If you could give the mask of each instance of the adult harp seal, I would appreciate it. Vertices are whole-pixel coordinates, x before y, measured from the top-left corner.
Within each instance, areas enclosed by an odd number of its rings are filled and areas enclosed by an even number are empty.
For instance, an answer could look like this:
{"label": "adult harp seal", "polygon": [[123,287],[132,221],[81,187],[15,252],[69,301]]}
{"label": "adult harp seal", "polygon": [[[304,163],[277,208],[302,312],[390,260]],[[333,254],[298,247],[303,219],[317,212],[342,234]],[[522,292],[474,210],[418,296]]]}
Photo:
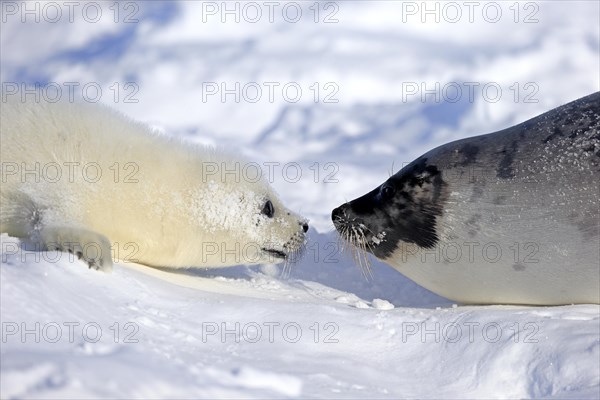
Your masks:
{"label": "adult harp seal", "polygon": [[496,132],[452,142],[433,149],[415,160],[372,191],[333,210],[332,219],[339,234],[355,246],[370,253],[429,290],[461,303],[554,305],[577,303],[600,303],[600,91],[552,110],[518,125]]}

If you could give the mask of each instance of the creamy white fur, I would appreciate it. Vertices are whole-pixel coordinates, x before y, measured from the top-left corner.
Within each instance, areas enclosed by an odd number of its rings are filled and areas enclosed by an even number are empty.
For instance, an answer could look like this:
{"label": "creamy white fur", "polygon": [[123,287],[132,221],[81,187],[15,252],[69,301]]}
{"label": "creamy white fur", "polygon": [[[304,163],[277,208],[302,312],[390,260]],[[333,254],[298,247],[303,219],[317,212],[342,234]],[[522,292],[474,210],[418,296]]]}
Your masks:
{"label": "creamy white fur", "polygon": [[[49,242],[69,239],[83,242],[108,239],[112,248],[112,258],[155,266],[184,267],[192,266],[209,267],[251,263],[283,261],[260,249],[274,249],[288,254],[297,250],[304,242],[303,219],[286,209],[265,181],[251,182],[242,174],[222,174],[219,169],[224,166],[230,171],[246,162],[217,150],[187,143],[152,132],[147,126],[133,121],[104,106],[81,103],[21,103],[10,101],[1,107],[0,155],[2,168],[0,231],[16,237],[26,238],[45,246]],[[260,213],[267,199],[273,203],[275,211],[272,219]],[[96,179],[98,169],[103,175]],[[36,173],[25,172],[37,169]]]}

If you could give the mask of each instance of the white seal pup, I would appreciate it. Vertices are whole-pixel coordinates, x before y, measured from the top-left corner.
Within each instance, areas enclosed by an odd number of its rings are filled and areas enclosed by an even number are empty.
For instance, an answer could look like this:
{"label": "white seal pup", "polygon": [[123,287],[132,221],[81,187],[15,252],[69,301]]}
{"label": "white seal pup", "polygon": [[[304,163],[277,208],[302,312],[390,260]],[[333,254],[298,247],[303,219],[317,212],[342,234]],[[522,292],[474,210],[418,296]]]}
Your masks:
{"label": "white seal pup", "polygon": [[187,143],[155,133],[145,125],[135,122],[104,106],[82,103],[20,103],[16,99],[1,104],[0,145],[1,176],[0,197],[0,232],[23,239],[40,250],[53,249],[68,251],[85,259],[93,268],[110,271],[113,259],[163,267],[213,267],[285,261],[302,248],[308,226],[306,221],[285,207],[261,174],[258,164],[250,163],[217,150]]}
{"label": "white seal pup", "polygon": [[600,303],[600,91],[557,108],[525,122],[501,131],[448,143],[432,150],[412,162],[371,192],[333,210],[332,219],[341,236],[357,247],[373,254],[425,288],[461,303],[554,305],[577,303]]}

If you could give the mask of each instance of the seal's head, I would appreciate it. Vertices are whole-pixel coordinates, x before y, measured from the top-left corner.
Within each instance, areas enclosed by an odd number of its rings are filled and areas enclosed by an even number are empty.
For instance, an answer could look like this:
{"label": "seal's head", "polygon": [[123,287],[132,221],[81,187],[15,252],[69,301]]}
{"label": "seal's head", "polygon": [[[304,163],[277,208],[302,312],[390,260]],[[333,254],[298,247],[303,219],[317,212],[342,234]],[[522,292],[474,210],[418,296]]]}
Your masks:
{"label": "seal's head", "polygon": [[254,225],[256,229],[250,236],[249,239],[256,238],[257,242],[260,246],[256,253],[257,258],[256,263],[290,261],[301,251],[306,240],[305,236],[309,227],[306,219],[302,218],[285,207],[272,190],[258,192],[252,194],[254,198],[251,202],[254,206],[254,210],[259,210],[258,214],[254,213]]}
{"label": "seal's head", "polygon": [[359,249],[369,252],[384,261],[392,256],[403,243],[415,245],[424,248],[431,248],[438,242],[438,236],[436,226],[436,218],[441,214],[444,202],[447,198],[447,190],[440,171],[435,165],[429,165],[426,158],[419,158],[391,177],[377,188],[361,197],[340,206],[332,211],[332,219],[335,227],[342,238]]}
{"label": "seal's head", "polygon": [[[285,207],[275,192],[264,179],[252,179],[248,176],[231,173],[212,177],[195,191],[193,209],[196,216],[194,225],[197,227],[198,239],[207,248],[202,255],[207,261],[203,264],[227,266],[227,265],[293,262],[304,247],[309,226],[306,220]],[[234,171],[235,164],[222,166],[224,171]]]}

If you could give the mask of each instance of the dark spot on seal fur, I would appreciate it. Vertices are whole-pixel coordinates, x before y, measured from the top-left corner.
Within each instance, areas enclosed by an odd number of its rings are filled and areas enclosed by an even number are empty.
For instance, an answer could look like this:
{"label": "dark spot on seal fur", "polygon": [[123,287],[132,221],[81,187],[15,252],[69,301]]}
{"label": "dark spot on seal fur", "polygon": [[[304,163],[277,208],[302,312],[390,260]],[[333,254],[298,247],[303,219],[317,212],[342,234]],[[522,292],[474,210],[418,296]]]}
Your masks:
{"label": "dark spot on seal fur", "polygon": [[502,151],[503,157],[499,163],[497,173],[497,177],[503,179],[509,179],[515,176],[512,166],[514,160],[514,156],[517,150],[518,146],[516,141],[513,141],[509,150],[505,146]]}
{"label": "dark spot on seal fur", "polygon": [[471,164],[476,161],[476,157],[479,152],[480,148],[477,146],[472,144],[466,143],[458,150],[463,157],[462,161],[458,165],[462,166],[466,166]]}
{"label": "dark spot on seal fur", "polygon": [[523,271],[527,268],[524,265],[520,264],[513,264],[512,268],[516,271]]}

